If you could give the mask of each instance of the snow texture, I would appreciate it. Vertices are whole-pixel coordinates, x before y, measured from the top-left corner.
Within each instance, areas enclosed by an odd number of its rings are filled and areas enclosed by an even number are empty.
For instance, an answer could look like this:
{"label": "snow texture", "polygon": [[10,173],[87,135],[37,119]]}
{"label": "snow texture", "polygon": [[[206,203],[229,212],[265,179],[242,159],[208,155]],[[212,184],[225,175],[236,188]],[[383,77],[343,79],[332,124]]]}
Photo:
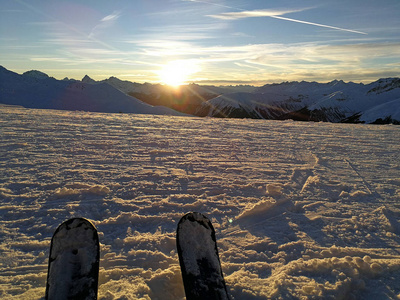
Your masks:
{"label": "snow texture", "polygon": [[59,224],[72,217],[85,217],[93,221],[99,232],[101,254],[99,281],[99,299],[184,299],[184,292],[175,244],[175,233],[178,221],[187,211],[200,211],[209,217],[215,227],[222,267],[230,296],[237,299],[400,299],[400,160],[399,153],[400,127],[391,125],[308,123],[285,121],[196,118],[147,115],[107,114],[49,110],[36,110],[4,106],[0,110],[0,299],[41,299],[45,293],[50,238]]}

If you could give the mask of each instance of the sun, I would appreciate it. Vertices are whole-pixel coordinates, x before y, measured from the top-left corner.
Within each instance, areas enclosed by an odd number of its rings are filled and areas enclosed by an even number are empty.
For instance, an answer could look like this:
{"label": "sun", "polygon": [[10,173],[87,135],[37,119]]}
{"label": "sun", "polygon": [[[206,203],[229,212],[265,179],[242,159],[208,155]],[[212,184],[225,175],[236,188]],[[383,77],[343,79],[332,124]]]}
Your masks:
{"label": "sun", "polygon": [[170,62],[163,66],[163,67],[158,73],[160,80],[165,84],[175,87],[185,84],[189,79],[190,75],[199,71],[199,67],[195,62],[186,60],[176,60]]}

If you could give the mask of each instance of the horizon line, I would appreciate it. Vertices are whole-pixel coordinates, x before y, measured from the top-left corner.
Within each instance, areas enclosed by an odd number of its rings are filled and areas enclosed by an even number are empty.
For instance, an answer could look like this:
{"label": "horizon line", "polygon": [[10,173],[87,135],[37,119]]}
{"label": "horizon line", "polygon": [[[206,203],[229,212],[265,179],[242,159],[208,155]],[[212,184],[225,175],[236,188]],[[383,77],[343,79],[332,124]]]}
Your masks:
{"label": "horizon line", "polygon": [[[400,78],[399,76],[389,76],[385,77],[375,77],[375,79],[367,79],[363,81],[355,80],[347,80],[335,78],[333,79],[319,80],[309,80],[305,79],[299,80],[251,80],[246,81],[234,80],[219,79],[195,80],[189,80],[179,86],[186,86],[194,84],[197,85],[210,86],[249,86],[258,87],[271,84],[296,83],[297,82],[307,82],[311,83],[314,82],[323,84],[330,83],[335,81],[347,83],[367,84],[378,81],[384,79],[393,79]],[[13,72],[21,76],[25,73],[32,71],[36,71],[44,74],[51,78],[61,81],[67,79],[73,81],[82,81],[86,77],[88,77],[96,82],[100,82],[105,81],[113,77],[119,79],[117,80],[132,82],[130,83],[145,84],[160,85],[169,86],[169,85],[160,81],[133,81],[119,78],[118,75],[104,75],[105,79],[94,79],[86,73],[81,79],[70,78],[66,76],[61,79],[57,79],[57,78],[46,73],[40,70],[34,69],[23,71],[19,74],[16,70],[22,71],[19,69],[8,69],[1,64],[0,67],[8,71]]]}

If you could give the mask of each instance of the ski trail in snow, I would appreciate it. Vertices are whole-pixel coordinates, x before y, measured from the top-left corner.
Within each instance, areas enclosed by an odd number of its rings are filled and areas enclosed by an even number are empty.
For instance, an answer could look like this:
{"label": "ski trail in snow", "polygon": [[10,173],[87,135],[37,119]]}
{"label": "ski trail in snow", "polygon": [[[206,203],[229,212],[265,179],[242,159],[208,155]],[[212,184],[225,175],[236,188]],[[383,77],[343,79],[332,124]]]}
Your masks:
{"label": "ski trail in snow", "polygon": [[370,185],[365,179],[358,171],[355,167],[348,159],[344,159],[345,161],[348,165],[357,175],[362,181],[364,184],[366,188],[371,195],[374,194],[380,195],[374,191],[374,193],[370,190],[372,189]]}

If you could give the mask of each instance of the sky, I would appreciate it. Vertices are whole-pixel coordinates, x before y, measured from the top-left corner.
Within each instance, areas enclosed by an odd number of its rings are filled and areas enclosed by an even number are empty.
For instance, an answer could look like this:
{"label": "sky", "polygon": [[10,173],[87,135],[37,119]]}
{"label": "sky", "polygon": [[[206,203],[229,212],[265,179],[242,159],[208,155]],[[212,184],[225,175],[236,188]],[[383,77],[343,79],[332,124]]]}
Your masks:
{"label": "sky", "polygon": [[258,85],[288,81],[311,81],[328,82],[336,79],[341,80],[367,83],[384,77],[400,77],[400,0],[284,0],[280,1],[264,0],[212,0],[208,1],[184,0],[124,0],[108,1],[88,0],[84,1],[0,0],[0,65],[19,74],[32,69],[40,70],[58,79],[69,78],[80,79],[86,74],[98,81],[113,76],[129,81],[173,84],[189,83],[224,85],[249,84]]}

